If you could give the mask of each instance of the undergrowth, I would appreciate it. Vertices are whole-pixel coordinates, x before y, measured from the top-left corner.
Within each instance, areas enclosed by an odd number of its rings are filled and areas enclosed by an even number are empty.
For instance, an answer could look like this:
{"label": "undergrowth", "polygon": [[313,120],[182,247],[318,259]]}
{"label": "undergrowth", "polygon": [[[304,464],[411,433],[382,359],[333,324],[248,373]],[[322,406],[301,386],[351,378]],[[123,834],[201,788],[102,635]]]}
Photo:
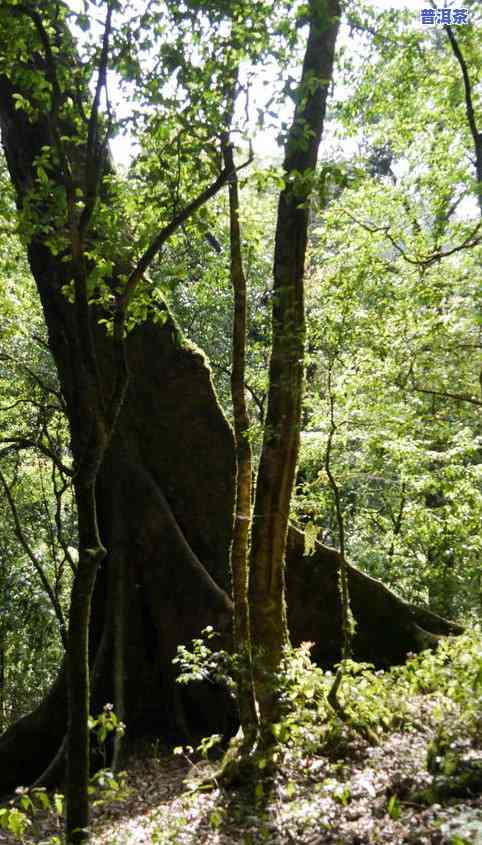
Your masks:
{"label": "undergrowth", "polygon": [[[341,705],[356,721],[366,723],[380,738],[388,731],[416,728],[420,719],[420,695],[426,697],[431,725],[436,728],[438,738],[448,744],[462,736],[465,742],[482,742],[482,634],[479,626],[475,626],[461,636],[443,638],[436,651],[425,651],[418,655],[409,655],[406,664],[386,671],[375,669],[371,664],[345,661],[343,681],[340,692]],[[287,653],[283,668],[284,679],[283,693],[287,715],[281,724],[274,726],[274,730],[280,741],[306,752],[318,753],[336,751],[350,732],[346,725],[338,719],[326,700],[333,680],[332,672],[324,672],[311,662],[309,642]]]}
{"label": "undergrowth", "polygon": [[[205,841],[225,830],[229,842],[239,826],[239,842],[274,841],[281,828],[298,842],[325,824],[325,842],[446,842],[452,845],[476,841],[458,834],[423,839],[422,819],[442,830],[449,822],[441,813],[456,801],[464,801],[472,807],[482,790],[482,632],[476,625],[460,637],[444,638],[436,651],[409,656],[406,664],[383,672],[367,664],[345,661],[343,682],[339,694],[343,706],[356,722],[364,721],[377,736],[379,745],[371,749],[349,725],[338,718],[326,699],[334,677],[311,663],[309,642],[286,653],[281,688],[285,716],[273,729],[279,747],[278,772],[272,787],[251,790],[251,803],[240,793],[218,790],[208,796],[201,791],[208,772],[215,774],[216,766],[206,761],[218,737],[206,738],[196,750],[177,748],[191,767],[188,779],[189,789],[173,801],[153,806],[148,841],[163,843],[190,843],[187,825],[196,816]],[[59,842],[59,818],[62,813],[62,796],[22,790],[15,800],[0,810],[0,827],[23,842],[31,843],[40,805],[57,818],[54,839],[41,841]],[[199,645],[190,653],[184,648],[180,661],[184,682],[188,682],[191,669],[196,677],[206,677],[205,673],[229,671],[229,658]],[[91,787],[108,815],[110,803],[117,801],[125,783],[104,772]],[[365,825],[373,823],[373,832],[358,841],[352,830],[358,812]],[[401,826],[410,813],[419,826],[411,838]],[[113,714],[107,711],[91,724],[98,731]],[[118,837],[110,841],[133,843],[136,839]],[[159,757],[159,773],[166,758]],[[351,824],[349,835],[341,828]]]}

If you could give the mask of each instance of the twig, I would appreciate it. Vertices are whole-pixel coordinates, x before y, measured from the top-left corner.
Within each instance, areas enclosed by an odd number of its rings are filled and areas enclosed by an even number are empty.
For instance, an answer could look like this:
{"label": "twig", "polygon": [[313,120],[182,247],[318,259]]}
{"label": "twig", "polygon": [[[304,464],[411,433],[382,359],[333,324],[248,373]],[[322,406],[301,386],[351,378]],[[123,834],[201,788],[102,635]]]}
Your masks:
{"label": "twig", "polygon": [[10,5],[9,12],[13,14],[25,14],[31,19],[37,31],[44,53],[46,65],[46,74],[52,88],[52,100],[50,112],[50,126],[55,142],[55,146],[59,157],[63,182],[70,197],[74,195],[73,180],[71,168],[61,140],[61,135],[58,124],[58,115],[62,98],[62,94],[57,74],[57,69],[48,33],[43,23],[41,15],[34,9],[25,4]]}
{"label": "twig", "polygon": [[109,135],[109,130],[99,148],[98,134],[99,124],[99,107],[102,90],[106,88],[109,51],[109,43],[112,23],[113,3],[108,4],[104,29],[101,53],[99,63],[97,82],[89,119],[86,152],[85,203],[79,222],[79,237],[82,238],[87,228],[94,210],[98,195],[99,182],[102,172]]}
{"label": "twig", "polygon": [[25,437],[8,437],[0,440],[0,443],[11,444],[9,448],[11,452],[17,452],[23,449],[27,449],[32,448],[37,450],[51,460],[65,476],[73,477],[73,470],[62,462],[55,452],[44,445],[40,441]]}
{"label": "twig", "polygon": [[482,401],[474,397],[467,394],[462,394],[440,391],[420,387],[412,382],[411,388],[416,392],[434,396],[438,396],[456,401],[468,402],[469,403],[481,407],[482,405]]}

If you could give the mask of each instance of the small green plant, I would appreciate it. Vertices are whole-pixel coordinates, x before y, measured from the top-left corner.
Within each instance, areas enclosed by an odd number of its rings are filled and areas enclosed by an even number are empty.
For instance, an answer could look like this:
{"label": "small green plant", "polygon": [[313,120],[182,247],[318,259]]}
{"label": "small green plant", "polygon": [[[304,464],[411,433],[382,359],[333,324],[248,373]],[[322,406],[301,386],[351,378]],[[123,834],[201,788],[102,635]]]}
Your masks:
{"label": "small green plant", "polygon": [[387,806],[387,812],[390,817],[394,820],[398,820],[401,815],[401,807],[400,802],[397,795],[392,795],[389,800]]}
{"label": "small green plant", "polygon": [[107,757],[106,741],[110,735],[121,737],[125,735],[125,725],[118,717],[115,712],[112,704],[106,703],[99,715],[95,717],[89,716],[88,726],[91,732],[95,737],[97,741],[97,748],[105,765]]}
{"label": "small green plant", "polygon": [[[16,789],[17,798],[12,800],[7,807],[0,808],[0,828],[9,832],[22,842],[26,833],[32,826],[32,821],[38,810],[54,813],[59,819],[64,813],[64,797],[62,793],[56,792],[50,796],[44,788],[35,788],[30,791],[23,787]],[[126,782],[126,771],[114,774],[109,768],[102,768],[91,777],[89,788],[89,794],[95,806],[125,797],[128,793]],[[111,704],[106,704],[98,717],[89,717],[89,727],[94,732],[101,747],[105,745],[107,737],[114,732],[123,736],[125,727],[115,714]],[[55,836],[48,841],[48,845],[60,844],[60,838]]]}
{"label": "small green plant", "polygon": [[[377,670],[370,664],[345,661],[344,683],[341,698],[344,707],[359,721],[364,722],[379,736],[388,731],[418,724],[420,696],[430,697],[430,718],[436,734],[429,749],[429,769],[443,771],[452,767],[458,740],[463,735],[465,745],[479,745],[482,734],[482,635],[477,625],[463,636],[442,639],[436,651],[428,651],[410,657],[405,665],[387,671]],[[272,728],[276,739],[298,753],[342,751],[350,732],[327,704],[327,696],[333,677],[332,672],[324,672],[310,661],[310,643],[304,643],[299,648],[287,650],[283,667],[284,686],[282,690],[284,718]],[[440,759],[447,754],[446,763]]]}
{"label": "small green plant", "polygon": [[235,658],[224,650],[213,650],[208,643],[219,636],[210,625],[202,630],[200,638],[192,639],[192,650],[180,644],[177,649],[177,657],[172,660],[173,664],[178,666],[180,671],[177,677],[177,683],[186,684],[195,681],[212,681],[226,684],[230,689],[234,689],[233,670]]}
{"label": "small green plant", "polygon": [[[63,794],[55,793],[50,797],[44,788],[35,788],[29,791],[24,787],[18,787],[16,791],[17,798],[10,801],[7,807],[0,808],[0,828],[6,830],[23,843],[25,834],[32,828],[33,820],[38,810],[53,811],[58,818],[63,814]],[[56,841],[60,844],[60,838],[54,837],[49,840],[48,845],[55,845]]]}
{"label": "small green plant", "polygon": [[90,780],[89,793],[92,797],[94,806],[103,805],[114,800],[120,800],[126,797],[129,792],[127,785],[127,772],[123,771],[115,773],[110,769],[104,768],[95,773]]}
{"label": "small green plant", "polygon": [[28,817],[27,812],[14,806],[10,806],[8,807],[0,808],[0,827],[5,830],[11,833],[21,841],[23,841],[23,836],[32,823]]}
{"label": "small green plant", "polygon": [[114,711],[112,704],[106,703],[103,708],[102,712],[96,717],[89,716],[89,728],[96,736],[99,743],[104,744],[107,738],[110,733],[115,733],[120,736],[123,736],[125,732],[125,725],[117,716]]}

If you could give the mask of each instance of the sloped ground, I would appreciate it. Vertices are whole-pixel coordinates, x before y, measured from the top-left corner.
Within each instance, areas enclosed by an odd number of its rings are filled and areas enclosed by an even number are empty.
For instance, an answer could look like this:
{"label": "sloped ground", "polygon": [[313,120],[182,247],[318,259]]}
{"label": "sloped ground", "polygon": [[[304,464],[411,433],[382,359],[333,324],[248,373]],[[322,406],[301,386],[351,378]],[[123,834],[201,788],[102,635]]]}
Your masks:
{"label": "sloped ground", "polygon": [[[442,647],[437,654],[414,659],[407,667],[385,674],[355,669],[345,682],[345,700],[367,721],[367,712],[386,727],[379,731],[379,745],[371,746],[328,713],[315,684],[326,683],[326,676],[306,663],[306,650],[287,689],[297,706],[294,716],[287,718],[285,756],[272,788],[227,792],[218,788],[205,792],[198,786],[216,770],[216,764],[152,747],[133,756],[128,763],[127,794],[93,808],[93,845],[131,845],[157,843],[164,845],[225,845],[229,843],[278,845],[374,845],[378,843],[425,845],[463,845],[482,842],[482,642],[479,632]],[[23,838],[26,845],[48,841],[60,833],[61,823],[55,813],[37,812]],[[17,842],[10,834],[0,830],[1,845]]]}

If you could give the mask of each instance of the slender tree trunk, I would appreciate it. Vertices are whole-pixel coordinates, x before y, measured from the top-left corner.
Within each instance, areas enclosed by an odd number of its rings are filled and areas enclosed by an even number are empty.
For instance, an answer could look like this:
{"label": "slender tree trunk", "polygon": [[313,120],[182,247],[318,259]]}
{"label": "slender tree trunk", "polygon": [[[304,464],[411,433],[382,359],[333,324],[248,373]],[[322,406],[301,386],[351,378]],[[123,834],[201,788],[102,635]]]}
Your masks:
{"label": "slender tree trunk", "polygon": [[447,34],[453,54],[459,65],[463,81],[466,119],[472,137],[475,160],[474,161],[475,171],[478,193],[477,197],[481,214],[482,214],[482,131],[478,123],[474,100],[473,83],[470,77],[468,65],[452,27],[446,25],[444,28]]}
{"label": "slender tree trunk", "polygon": [[4,643],[0,639],[0,733],[3,732],[5,723],[5,677],[6,659]]}
{"label": "slender tree trunk", "polygon": [[[125,569],[126,563],[123,549],[114,549],[111,555],[110,578],[110,590],[112,598],[113,665],[114,711],[119,721],[124,723],[125,717],[125,628],[126,606],[126,586]],[[119,769],[121,758],[123,730],[116,732],[114,738],[114,749],[111,768],[115,771]]]}
{"label": "slender tree trunk", "polygon": [[[231,558],[232,585],[234,608],[234,647],[240,662],[237,674],[237,700],[245,746],[251,745],[257,732],[257,713],[253,685],[248,587],[249,581],[248,559],[252,504],[252,453],[250,441],[250,423],[247,407],[245,387],[247,315],[246,280],[243,265],[239,216],[239,204],[238,181],[235,174],[229,184],[230,242],[230,273],[234,299],[233,314],[231,391],[233,407],[236,461],[236,501]],[[223,144],[224,167],[234,173],[233,149],[227,136]]]}
{"label": "slender tree trunk", "polygon": [[309,194],[322,133],[328,86],[332,75],[335,43],[339,24],[339,6],[337,0],[312,0],[309,4],[311,21],[294,119],[288,136],[284,166],[286,186],[280,195],[275,244],[272,324],[273,336],[269,372],[269,391],[262,449],[257,480],[251,543],[250,565],[251,581],[250,598],[256,696],[260,711],[263,744],[273,742],[271,727],[280,717],[280,707],[276,678],[288,636],[285,598],[284,563],[290,504],[297,464],[302,403],[305,330],[303,277],[307,239]]}
{"label": "slender tree trunk", "polygon": [[99,536],[95,500],[95,479],[90,479],[86,484],[76,483],[76,497],[78,513],[80,546],[79,561],[74,580],[71,598],[67,659],[68,681],[67,777],[66,784],[66,840],[73,845],[89,841],[89,802],[88,787],[90,771],[90,748],[88,720],[90,711],[90,684],[89,643],[91,602],[98,568],[106,553]]}

